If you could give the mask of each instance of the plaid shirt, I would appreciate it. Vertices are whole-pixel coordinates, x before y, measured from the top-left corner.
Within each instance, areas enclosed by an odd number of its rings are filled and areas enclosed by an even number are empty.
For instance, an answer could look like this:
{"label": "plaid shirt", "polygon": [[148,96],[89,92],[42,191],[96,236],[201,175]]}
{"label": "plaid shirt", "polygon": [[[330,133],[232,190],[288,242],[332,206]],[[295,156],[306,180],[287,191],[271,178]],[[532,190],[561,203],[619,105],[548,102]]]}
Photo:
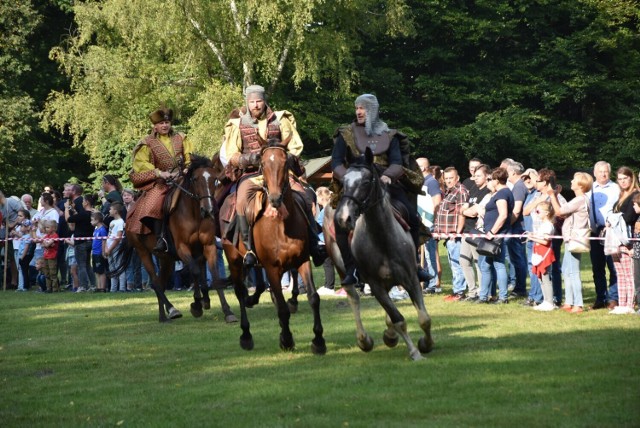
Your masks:
{"label": "plaid shirt", "polygon": [[435,230],[438,233],[458,233],[458,217],[462,212],[462,206],[469,200],[469,192],[461,183],[457,183],[451,188],[446,190],[444,197],[439,206],[436,219]]}

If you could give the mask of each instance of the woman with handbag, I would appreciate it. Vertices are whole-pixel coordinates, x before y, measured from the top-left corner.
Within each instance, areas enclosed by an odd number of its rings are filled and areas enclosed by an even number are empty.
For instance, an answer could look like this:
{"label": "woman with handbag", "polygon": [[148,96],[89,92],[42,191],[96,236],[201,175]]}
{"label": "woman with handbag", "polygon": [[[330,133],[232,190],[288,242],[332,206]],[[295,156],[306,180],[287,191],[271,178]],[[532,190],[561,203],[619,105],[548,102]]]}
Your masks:
{"label": "woman with handbag", "polygon": [[[499,292],[499,298],[496,303],[508,304],[508,277],[505,264],[505,254],[506,248],[503,238],[496,238],[495,235],[506,234],[510,226],[510,219],[513,211],[514,203],[513,195],[506,185],[508,177],[507,169],[497,168],[492,171],[487,185],[492,194],[491,198],[484,208],[484,229],[488,238],[478,238],[485,241],[478,244],[478,263],[481,273],[481,287],[477,303],[488,303],[493,275],[494,272]],[[497,253],[492,255],[481,255],[481,245],[495,243],[499,245]],[[481,216],[482,209],[479,205],[478,209]]]}
{"label": "woman with handbag", "polygon": [[577,172],[571,182],[571,187],[576,197],[561,207],[555,190],[549,185],[546,190],[557,216],[566,218],[562,227],[562,233],[565,244],[565,249],[562,266],[562,271],[565,284],[565,304],[560,308],[567,312],[576,313],[583,313],[582,285],[580,275],[580,264],[582,253],[590,250],[589,238],[590,234],[590,225],[588,207],[588,199],[585,194],[592,189],[593,177],[587,173]]}
{"label": "woman with handbag", "polygon": [[[619,245],[618,252],[611,255],[616,269],[618,289],[619,303],[608,313],[613,314],[634,314],[634,271],[632,253],[632,244],[634,243],[630,242],[626,245]],[[624,166],[617,169],[617,183],[620,188],[620,196],[614,207],[613,213],[621,213],[627,226],[633,228],[639,216],[634,209],[634,205],[633,201],[635,197],[640,191],[635,173],[628,167]],[[627,238],[631,237],[631,233],[627,233]]]}

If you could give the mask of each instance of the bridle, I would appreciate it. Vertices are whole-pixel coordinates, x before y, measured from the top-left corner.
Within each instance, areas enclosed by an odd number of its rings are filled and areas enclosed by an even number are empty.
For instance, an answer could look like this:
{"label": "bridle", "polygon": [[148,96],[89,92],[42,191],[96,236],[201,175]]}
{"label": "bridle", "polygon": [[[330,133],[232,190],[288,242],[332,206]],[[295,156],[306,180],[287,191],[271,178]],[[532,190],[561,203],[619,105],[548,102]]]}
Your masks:
{"label": "bridle", "polygon": [[[203,200],[208,199],[211,201],[211,207],[214,213],[217,209],[216,201],[214,195],[215,194],[201,195],[196,192],[193,192],[178,182],[176,179],[166,181],[168,185],[175,187],[183,193],[199,203]],[[193,175],[194,170],[190,172],[188,179],[190,189],[191,188],[195,188],[195,178]],[[180,174],[178,177],[186,177],[182,174],[182,170],[180,168]]]}
{"label": "bridle", "polygon": [[349,168],[360,169],[368,169],[371,173],[370,189],[366,197],[362,200],[360,200],[354,196],[343,193],[342,198],[353,201],[356,205],[360,213],[363,214],[367,212],[384,200],[384,195],[381,187],[379,183],[379,178],[374,166],[361,165],[355,164],[357,165],[350,165]]}
{"label": "bridle", "polygon": [[[280,189],[280,195],[277,202],[282,203],[283,198],[286,191],[289,190],[290,186],[288,174],[288,164],[285,159],[284,172],[284,181]],[[268,150],[273,149],[280,150],[287,154],[286,146],[279,144],[270,144],[262,148],[261,154],[261,158],[264,159],[264,153]],[[269,196],[269,191],[266,185],[263,185],[262,188],[268,199]],[[261,161],[259,172],[260,175],[264,175],[263,172],[263,166]]]}

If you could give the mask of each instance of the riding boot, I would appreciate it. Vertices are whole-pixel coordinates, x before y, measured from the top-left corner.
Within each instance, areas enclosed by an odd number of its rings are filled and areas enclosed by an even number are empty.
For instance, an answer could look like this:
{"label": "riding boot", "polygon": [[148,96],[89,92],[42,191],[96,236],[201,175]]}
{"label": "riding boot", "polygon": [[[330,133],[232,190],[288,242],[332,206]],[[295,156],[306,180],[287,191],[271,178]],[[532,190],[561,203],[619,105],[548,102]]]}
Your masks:
{"label": "riding boot", "polygon": [[236,220],[241,239],[246,249],[246,252],[243,261],[244,266],[248,268],[253,267],[257,262],[257,258],[255,254],[252,249],[251,240],[251,233],[247,218],[243,215],[237,214],[236,216]]}
{"label": "riding boot", "polygon": [[345,277],[341,280],[341,285],[357,285],[359,281],[356,270],[356,263],[350,248],[348,240],[348,234],[346,231],[342,231],[336,228],[336,242],[339,248],[345,268]]}
{"label": "riding boot", "polygon": [[319,237],[318,226],[314,219],[310,224],[309,229],[309,251],[312,258],[313,262],[316,267],[322,265],[328,256],[326,250],[325,245],[320,243]]}
{"label": "riding boot", "polygon": [[154,233],[157,238],[157,242],[155,246],[152,251],[155,253],[163,253],[168,251],[168,248],[166,240],[164,236],[164,221],[161,219],[156,219],[153,225]]}
{"label": "riding boot", "polygon": [[318,236],[320,232],[311,208],[307,203],[303,203],[304,209],[309,225],[309,252],[313,260],[314,266],[321,266],[327,258],[327,253],[324,244],[320,244]]}

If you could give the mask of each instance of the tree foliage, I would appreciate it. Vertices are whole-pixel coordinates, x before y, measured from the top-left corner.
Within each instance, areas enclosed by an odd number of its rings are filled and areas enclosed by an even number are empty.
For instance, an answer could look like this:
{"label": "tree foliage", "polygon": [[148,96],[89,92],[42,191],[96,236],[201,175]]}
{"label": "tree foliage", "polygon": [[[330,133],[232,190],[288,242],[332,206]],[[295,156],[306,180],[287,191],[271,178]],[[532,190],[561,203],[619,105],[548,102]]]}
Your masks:
{"label": "tree foliage", "polygon": [[0,77],[0,188],[30,191],[45,182],[62,183],[74,175],[83,181],[92,169],[95,184],[106,171],[126,178],[133,146],[149,129],[148,112],[164,104],[176,111],[178,129],[187,132],[200,153],[210,155],[218,148],[228,112],[242,102],[242,87],[251,82],[268,88],[271,107],[293,111],[305,144],[305,157],[327,155],[332,148],[331,137],[337,125],[351,120],[355,95],[374,92],[381,102],[381,118],[410,135],[417,154],[429,156],[435,164],[461,166],[474,155],[494,165],[507,156],[534,167],[548,166],[560,172],[588,168],[598,159],[635,166],[640,152],[640,11],[636,0],[511,0],[469,0],[461,1],[427,0],[333,1],[181,0],[159,4],[148,0],[50,0],[35,3],[0,0],[0,63],[4,72]]}
{"label": "tree foliage", "polygon": [[46,108],[45,124],[59,130],[68,130],[77,146],[84,148],[98,171],[109,171],[125,176],[130,164],[130,152],[136,141],[149,130],[148,113],[162,103],[174,108],[183,130],[187,130],[199,152],[210,155],[220,144],[223,124],[230,110],[242,101],[242,87],[250,83],[261,83],[274,92],[281,81],[296,87],[309,82],[318,90],[325,84],[334,92],[347,93],[356,76],[352,63],[352,54],[364,37],[359,31],[365,28],[372,33],[409,34],[413,27],[397,25],[409,13],[403,1],[396,0],[379,2],[376,14],[364,0],[326,3],[320,0],[288,1],[219,1],[185,0],[159,5],[149,0],[107,0],[81,3],[74,7],[77,31],[65,44],[52,51],[52,56],[71,80],[70,91],[53,91]]}
{"label": "tree foliage", "polygon": [[[67,167],[70,154],[67,150],[62,150],[63,142],[57,134],[45,134],[39,125],[39,115],[46,96],[52,88],[63,84],[63,79],[47,61],[48,52],[57,40],[50,37],[50,26],[63,28],[66,15],[56,6],[39,4],[37,8],[27,1],[16,2],[0,0],[0,31],[3,35],[0,45],[0,67],[3,71],[0,75],[0,171],[0,186],[6,193],[19,195],[25,192],[32,192],[41,187],[44,183],[61,182],[72,174]],[[83,169],[76,163],[73,167],[76,173],[82,173]]]}
{"label": "tree foliage", "polygon": [[[597,159],[606,159],[615,165],[634,163],[640,153],[638,125],[640,102],[638,73],[640,69],[639,9],[636,1],[568,0],[450,2],[439,0],[418,0],[411,3],[416,15],[416,38],[392,41],[385,39],[376,40],[376,48],[363,57],[360,63],[368,70],[362,81],[373,87],[383,81],[393,83],[381,91],[392,104],[387,108],[396,124],[411,129],[420,153],[428,155],[440,164],[461,166],[469,157],[478,156],[495,166],[504,157],[516,158],[526,165],[537,167],[548,166],[560,171],[576,168],[590,168]],[[381,58],[376,67],[371,66],[372,58]]]}

